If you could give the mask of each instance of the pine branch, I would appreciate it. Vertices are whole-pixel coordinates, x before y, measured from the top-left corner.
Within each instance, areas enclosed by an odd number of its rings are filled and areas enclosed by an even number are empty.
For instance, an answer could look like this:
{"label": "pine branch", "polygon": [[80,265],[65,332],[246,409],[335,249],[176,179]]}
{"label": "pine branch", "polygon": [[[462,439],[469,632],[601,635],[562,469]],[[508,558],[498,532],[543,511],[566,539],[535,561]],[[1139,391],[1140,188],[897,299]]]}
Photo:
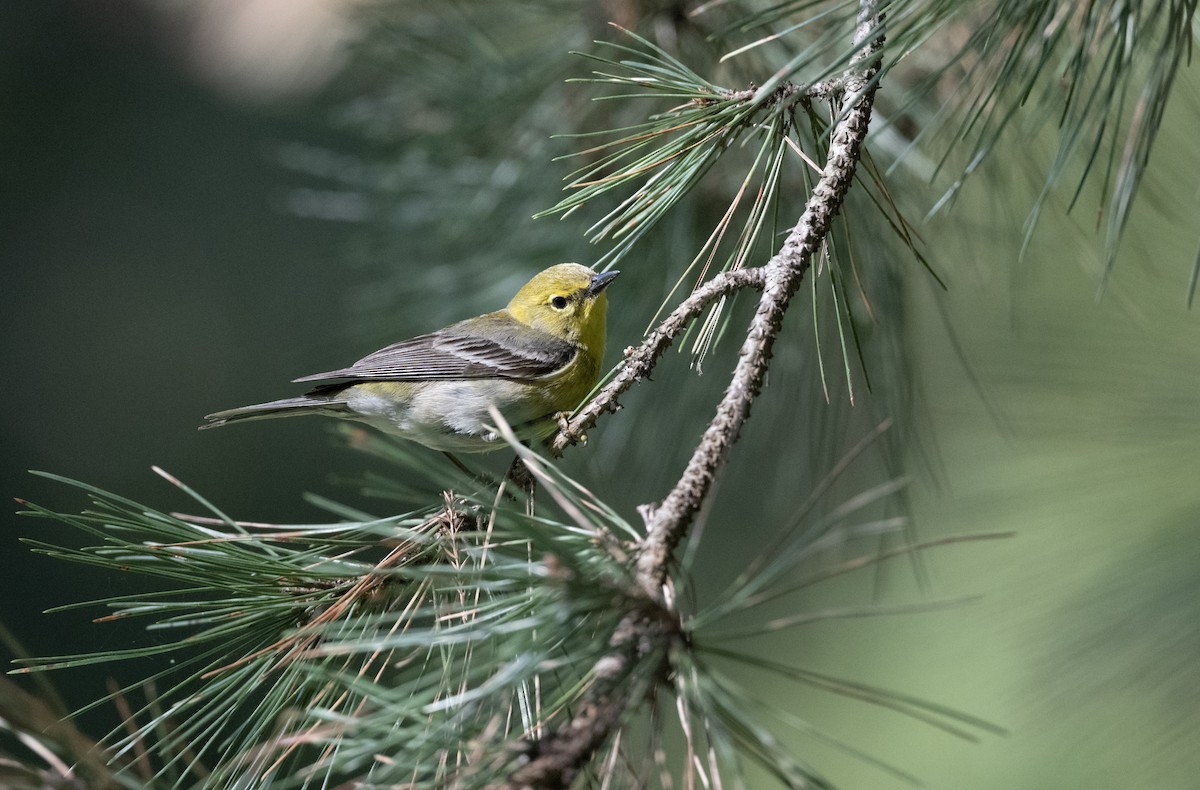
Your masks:
{"label": "pine branch", "polygon": [[647,534],[638,557],[638,578],[649,594],[657,596],[667,576],[670,557],[707,497],[760,392],[787,307],[825,239],[851,185],[868,128],[881,61],[877,56],[883,44],[882,17],[874,0],[862,0],[855,35],[856,54],[842,80],[844,84],[844,111],[833,132],[825,166],[799,221],[780,250],[763,268],[765,286],[727,391],[678,483],[658,507],[646,510]]}
{"label": "pine branch", "polygon": [[[592,667],[593,682],[572,719],[532,745],[530,761],[511,774],[505,787],[566,788],[616,726],[637,694],[636,684],[626,683],[625,670],[639,653],[658,647],[665,662],[671,641],[679,636],[673,613],[663,592],[672,552],[686,533],[728,456],[762,386],[786,308],[826,237],[853,180],[869,122],[881,63],[878,54],[883,43],[882,18],[876,0],[862,0],[854,39],[856,53],[842,79],[843,112],[834,129],[824,170],[798,222],[778,253],[762,267],[729,272],[709,282],[668,316],[635,351],[629,353],[619,375],[564,428],[552,445],[558,453],[605,413],[618,409],[616,399],[636,381],[645,377],[676,334],[712,300],[745,286],[762,287],[762,294],[727,391],[681,478],[659,507],[643,509],[648,531],[638,548],[637,579],[648,604],[660,616],[650,616],[646,610],[628,613],[610,640],[611,650]],[[824,85],[830,96],[837,92]]]}
{"label": "pine branch", "polygon": [[513,772],[503,787],[507,790],[526,788],[565,788],[571,785],[580,771],[619,724],[627,708],[645,693],[644,685],[631,678],[631,672],[641,655],[657,649],[660,654],[651,674],[657,681],[666,670],[670,642],[681,638],[681,629],[671,613],[653,601],[644,599],[636,610],[627,614],[615,630],[609,642],[611,650],[592,667],[592,683],[583,702],[574,716],[565,724],[548,736],[532,744],[530,751],[534,758]]}

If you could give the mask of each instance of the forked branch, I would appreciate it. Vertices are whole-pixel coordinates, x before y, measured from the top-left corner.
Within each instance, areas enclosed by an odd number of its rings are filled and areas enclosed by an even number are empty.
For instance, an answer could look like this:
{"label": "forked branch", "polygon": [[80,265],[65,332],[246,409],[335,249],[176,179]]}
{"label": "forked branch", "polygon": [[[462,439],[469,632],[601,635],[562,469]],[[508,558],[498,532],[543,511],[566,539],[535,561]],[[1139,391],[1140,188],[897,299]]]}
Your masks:
{"label": "forked branch", "polygon": [[786,308],[823,243],[852,183],[869,125],[880,67],[879,51],[883,43],[882,21],[874,2],[863,0],[854,37],[857,52],[842,79],[844,88],[841,116],[832,133],[826,163],[801,216],[778,253],[762,267],[764,287],[729,384],[715,414],[677,484],[658,507],[646,509],[647,534],[640,548],[637,563],[638,579],[648,594],[659,598],[668,570],[670,557],[712,489],[762,387]]}
{"label": "forked branch", "polygon": [[[800,218],[777,254],[763,266],[722,273],[698,290],[650,333],[643,343],[628,353],[620,371],[552,442],[555,455],[574,442],[604,413],[618,410],[617,398],[650,372],[659,357],[693,318],[715,299],[744,287],[761,288],[761,295],[728,386],[714,416],[676,485],[658,507],[644,509],[648,532],[637,549],[636,578],[646,598],[644,606],[655,607],[667,619],[674,618],[663,590],[674,549],[686,534],[728,458],[762,386],[786,309],[825,240],[852,182],[868,128],[880,69],[883,26],[877,0],[861,0],[854,37],[855,57],[828,96],[841,99],[840,114],[832,132],[825,165]],[[610,641],[611,650],[592,667],[593,682],[570,720],[532,745],[531,759],[510,776],[507,787],[564,788],[617,726],[638,692],[627,683],[613,682],[640,655],[666,656],[667,641],[678,636],[672,628],[663,629],[663,619],[646,615],[646,609],[628,614]]]}

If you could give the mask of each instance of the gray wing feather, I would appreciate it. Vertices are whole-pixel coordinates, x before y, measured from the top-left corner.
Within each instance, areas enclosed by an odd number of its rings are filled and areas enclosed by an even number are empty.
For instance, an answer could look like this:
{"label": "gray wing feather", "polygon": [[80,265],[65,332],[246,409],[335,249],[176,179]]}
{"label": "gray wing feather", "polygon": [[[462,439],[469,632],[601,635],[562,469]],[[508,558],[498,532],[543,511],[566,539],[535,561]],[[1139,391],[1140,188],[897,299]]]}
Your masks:
{"label": "gray wing feather", "polygon": [[[297,382],[337,379],[411,381],[476,379],[485,378],[531,379],[550,374],[560,369],[572,359],[576,350],[573,344],[520,324],[505,313],[493,313],[474,320],[470,329],[462,322],[438,331],[399,342],[372,353],[349,367],[298,378]],[[488,338],[479,337],[477,321],[487,321]]]}

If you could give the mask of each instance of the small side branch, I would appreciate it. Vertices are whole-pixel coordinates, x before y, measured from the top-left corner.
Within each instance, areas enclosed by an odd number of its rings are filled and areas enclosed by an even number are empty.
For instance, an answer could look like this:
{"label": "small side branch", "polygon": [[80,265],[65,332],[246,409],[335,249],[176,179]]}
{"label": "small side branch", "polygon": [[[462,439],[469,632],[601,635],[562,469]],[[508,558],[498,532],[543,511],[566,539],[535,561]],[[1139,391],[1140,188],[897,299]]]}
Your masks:
{"label": "small side branch", "polygon": [[671,345],[676,337],[710,304],[720,298],[747,287],[762,288],[765,278],[762,267],[723,272],[705,283],[674,309],[670,315],[651,331],[639,346],[626,353],[626,359],[618,372],[585,407],[580,410],[554,438],[549,446],[552,456],[559,457],[567,446],[577,443],[587,430],[594,426],[602,414],[616,411],[621,407],[617,399],[635,383],[649,376],[660,357]]}

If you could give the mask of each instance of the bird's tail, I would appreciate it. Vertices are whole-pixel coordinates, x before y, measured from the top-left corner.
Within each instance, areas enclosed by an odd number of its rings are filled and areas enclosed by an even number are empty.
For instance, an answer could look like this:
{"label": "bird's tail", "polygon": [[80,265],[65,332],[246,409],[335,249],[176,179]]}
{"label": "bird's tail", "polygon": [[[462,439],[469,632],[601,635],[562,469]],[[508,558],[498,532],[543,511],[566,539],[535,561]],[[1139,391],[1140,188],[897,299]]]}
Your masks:
{"label": "bird's tail", "polygon": [[328,397],[317,397],[303,396],[241,407],[217,412],[205,416],[207,422],[199,427],[205,429],[222,426],[232,422],[302,415],[322,414],[332,416],[346,416],[348,408],[345,402]]}

